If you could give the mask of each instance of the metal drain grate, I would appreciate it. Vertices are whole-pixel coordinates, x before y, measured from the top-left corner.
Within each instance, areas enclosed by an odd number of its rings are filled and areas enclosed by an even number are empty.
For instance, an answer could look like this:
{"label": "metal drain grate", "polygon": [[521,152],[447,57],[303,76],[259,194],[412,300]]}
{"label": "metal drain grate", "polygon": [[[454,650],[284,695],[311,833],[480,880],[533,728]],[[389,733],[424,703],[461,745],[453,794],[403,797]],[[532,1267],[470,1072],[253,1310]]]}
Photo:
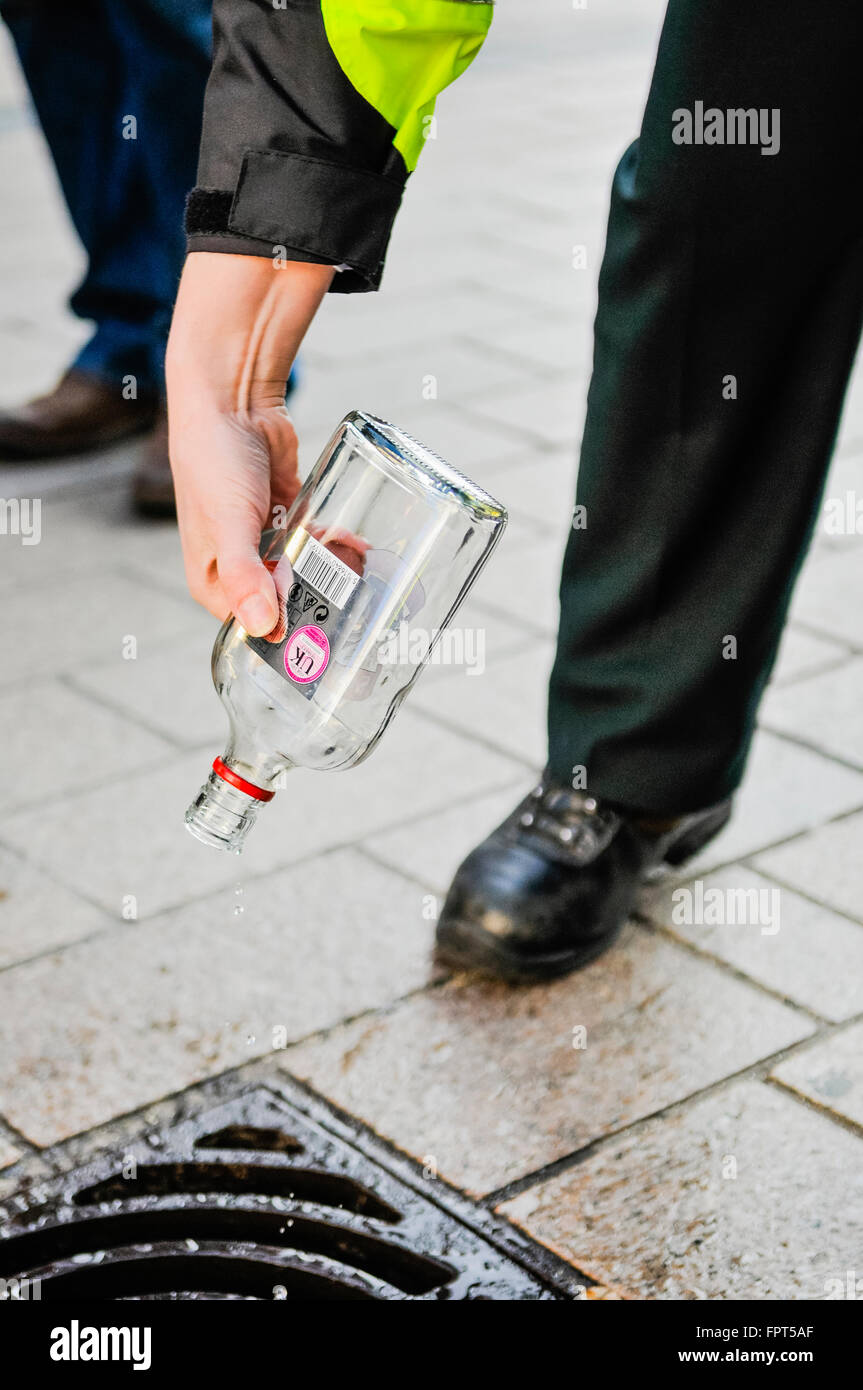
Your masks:
{"label": "metal drain grate", "polygon": [[[397,1158],[383,1166],[375,1146],[311,1099],[300,1105],[265,1087],[257,1087],[195,1118],[143,1138],[122,1154],[107,1155],[59,1179],[40,1204],[15,1211],[14,1198],[0,1237],[0,1279],[25,1281],[39,1288],[41,1299],[116,1299],[549,1300],[567,1296],[531,1266],[531,1243],[484,1211],[467,1207],[454,1214],[460,1198],[429,1196],[421,1189],[441,1186],[418,1179]],[[463,1219],[477,1210],[477,1221]]]}

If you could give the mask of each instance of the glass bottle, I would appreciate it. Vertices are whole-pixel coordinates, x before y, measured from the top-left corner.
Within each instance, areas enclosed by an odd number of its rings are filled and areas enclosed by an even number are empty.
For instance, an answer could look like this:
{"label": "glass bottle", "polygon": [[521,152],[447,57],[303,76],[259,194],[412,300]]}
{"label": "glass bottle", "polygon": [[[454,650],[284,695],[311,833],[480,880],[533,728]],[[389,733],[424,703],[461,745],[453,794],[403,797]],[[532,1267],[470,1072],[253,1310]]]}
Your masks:
{"label": "glass bottle", "polygon": [[349,769],[371,753],[505,528],[506,512],[498,502],[404,432],[373,416],[357,410],[346,417],[334,433],[279,529],[265,536],[261,554],[276,583],[280,606],[279,624],[265,639],[250,636],[235,617],[228,618],[217,636],[212,655],[212,679],[231,721],[227,746],[185,816],[189,832],[209,845],[238,851],[261,806],[271,800],[286,771],[295,766],[324,770]]}

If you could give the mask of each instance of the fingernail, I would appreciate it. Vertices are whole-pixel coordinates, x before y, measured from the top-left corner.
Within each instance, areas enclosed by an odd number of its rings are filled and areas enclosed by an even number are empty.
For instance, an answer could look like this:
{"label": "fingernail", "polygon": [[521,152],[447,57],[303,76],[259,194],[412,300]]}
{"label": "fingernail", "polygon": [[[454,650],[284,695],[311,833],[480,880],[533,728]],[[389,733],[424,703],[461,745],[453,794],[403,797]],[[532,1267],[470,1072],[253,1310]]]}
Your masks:
{"label": "fingernail", "polygon": [[237,617],[249,634],[253,636],[263,636],[272,629],[276,621],[276,615],[270,602],[261,594],[253,594],[240,605],[237,611]]}

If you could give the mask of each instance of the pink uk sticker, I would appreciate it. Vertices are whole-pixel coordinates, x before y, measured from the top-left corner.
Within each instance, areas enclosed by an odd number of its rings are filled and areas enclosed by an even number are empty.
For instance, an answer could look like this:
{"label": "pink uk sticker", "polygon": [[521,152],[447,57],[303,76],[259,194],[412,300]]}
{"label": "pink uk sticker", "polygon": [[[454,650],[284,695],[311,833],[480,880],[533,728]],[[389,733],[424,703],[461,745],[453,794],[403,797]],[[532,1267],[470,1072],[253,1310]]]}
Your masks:
{"label": "pink uk sticker", "polygon": [[291,633],[286,645],[284,653],[285,671],[289,678],[298,683],[308,683],[317,679],[327,667],[330,654],[330,644],[325,632],[317,625],[308,625],[296,629]]}

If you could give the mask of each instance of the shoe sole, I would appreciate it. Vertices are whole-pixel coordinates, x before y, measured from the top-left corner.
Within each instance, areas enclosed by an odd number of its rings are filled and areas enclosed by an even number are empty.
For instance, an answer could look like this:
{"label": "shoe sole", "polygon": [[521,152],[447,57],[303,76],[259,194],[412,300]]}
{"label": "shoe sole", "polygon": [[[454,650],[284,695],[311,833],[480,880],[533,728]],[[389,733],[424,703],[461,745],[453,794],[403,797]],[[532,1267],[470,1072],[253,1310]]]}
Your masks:
{"label": "shoe sole", "polygon": [[440,964],[459,971],[469,970],[514,984],[531,984],[562,977],[590,963],[612,945],[625,924],[621,921],[603,936],[579,949],[535,957],[528,963],[500,946],[491,945],[493,939],[472,929],[469,924],[455,923],[448,930],[447,939],[436,943],[434,958]]}
{"label": "shoe sole", "polygon": [[[437,940],[434,955],[437,962],[452,969],[476,971],[513,984],[530,984],[562,977],[589,964],[611,946],[620,933],[627,919],[623,918],[599,938],[576,949],[536,957],[527,962],[495,942],[495,938],[465,922],[456,922],[448,926],[446,940]],[[661,864],[670,868],[678,868],[702,849],[724,828],[731,816],[731,804],[729,800],[717,807],[714,813],[668,847]],[[649,878],[650,871],[643,876],[643,882]]]}

